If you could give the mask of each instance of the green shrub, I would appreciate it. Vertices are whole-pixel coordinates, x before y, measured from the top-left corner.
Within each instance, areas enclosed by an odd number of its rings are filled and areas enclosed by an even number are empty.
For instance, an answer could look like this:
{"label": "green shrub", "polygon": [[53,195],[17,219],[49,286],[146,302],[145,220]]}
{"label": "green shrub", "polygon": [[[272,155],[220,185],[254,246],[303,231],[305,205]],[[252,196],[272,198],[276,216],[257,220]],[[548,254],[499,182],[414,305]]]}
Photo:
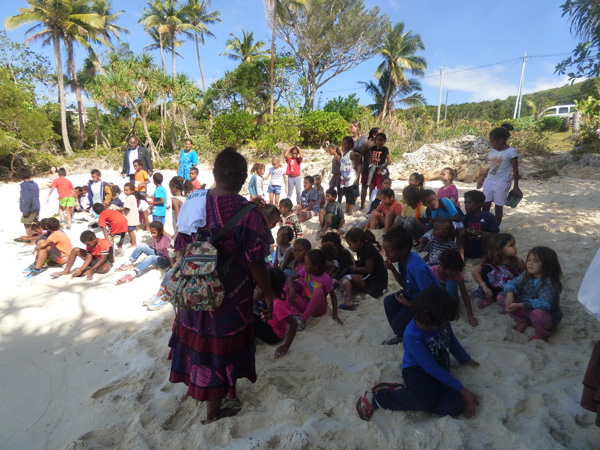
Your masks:
{"label": "green shrub", "polygon": [[342,138],[349,134],[349,124],[338,112],[313,111],[306,114],[302,119],[302,136],[305,145],[312,146],[320,146],[326,140],[337,143],[341,142]]}
{"label": "green shrub", "polygon": [[234,109],[229,112],[221,114],[215,117],[214,122],[214,126],[210,134],[211,138],[217,146],[225,147],[230,146],[238,147],[250,139],[254,138],[256,130],[255,118],[253,114],[249,112]]}
{"label": "green shrub", "polygon": [[323,108],[323,112],[338,112],[346,121],[351,122],[360,119],[364,108],[359,105],[359,100],[356,96],[356,94],[352,94],[345,98],[341,96],[328,101]]}
{"label": "green shrub", "polygon": [[571,153],[575,155],[581,155],[591,153],[595,154],[600,153],[600,135],[591,129],[586,129],[588,130],[582,131],[581,137],[580,137],[575,144]]}
{"label": "green shrub", "polygon": [[217,145],[212,141],[209,135],[205,134],[201,134],[192,136],[194,150],[197,152],[200,161],[212,163],[214,160],[217,153],[224,148]]}
{"label": "green shrub", "polygon": [[301,117],[292,111],[287,109],[279,110],[275,111],[272,125],[270,122],[270,116],[264,116],[265,123],[259,126],[256,138],[254,144],[257,149],[263,153],[271,154],[276,151],[276,144],[281,143],[290,146],[299,144],[303,140],[300,136]]}
{"label": "green shrub", "polygon": [[504,123],[509,123],[514,127],[514,131],[520,131],[532,129],[536,127],[536,123],[533,117],[521,117],[523,118],[511,119],[506,119],[498,122],[496,127],[500,127]]}
{"label": "green shrub", "polygon": [[535,125],[536,130],[541,131],[560,131],[563,123],[563,117],[545,117],[540,120],[536,122],[536,127]]}
{"label": "green shrub", "polygon": [[535,131],[531,129],[527,129],[519,132],[512,132],[511,139],[508,143],[517,149],[521,153],[527,155],[543,155],[549,152],[549,137],[543,133]]}

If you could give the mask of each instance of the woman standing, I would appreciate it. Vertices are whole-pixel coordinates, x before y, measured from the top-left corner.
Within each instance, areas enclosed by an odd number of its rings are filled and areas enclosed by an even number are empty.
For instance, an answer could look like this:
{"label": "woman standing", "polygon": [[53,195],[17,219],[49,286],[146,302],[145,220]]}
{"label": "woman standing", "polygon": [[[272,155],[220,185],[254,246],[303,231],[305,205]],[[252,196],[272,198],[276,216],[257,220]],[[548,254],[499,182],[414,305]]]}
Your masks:
{"label": "woman standing", "polygon": [[178,171],[178,175],[186,180],[190,180],[190,169],[198,164],[198,156],[196,152],[192,149],[193,143],[191,139],[187,139],[185,142],[185,149],[182,150],[179,159]]}
{"label": "woman standing", "polygon": [[[206,423],[228,416],[235,415],[239,410],[221,410],[221,402],[228,394],[232,398],[236,398],[236,381],[240,378],[247,378],[252,382],[256,382],[253,318],[253,291],[256,282],[266,295],[264,305],[261,311],[267,320],[271,317],[273,296],[267,273],[265,260],[273,240],[264,216],[255,208],[248,212],[222,239],[214,243],[219,255],[217,267],[224,263],[231,255],[235,255],[227,276],[221,280],[225,288],[225,299],[219,308],[211,312],[188,310],[178,310],[169,343],[171,364],[170,381],[174,383],[183,382],[188,386],[188,394],[197,400],[207,402]],[[191,224],[205,215],[206,221],[205,229],[210,230],[213,236],[221,229],[238,210],[249,202],[238,194],[247,176],[247,164],[245,158],[231,147],[220,152],[216,157],[213,171],[216,187],[208,192],[205,211],[181,211],[179,218],[187,215]],[[194,237],[180,232],[176,238],[175,250],[182,250]]]}

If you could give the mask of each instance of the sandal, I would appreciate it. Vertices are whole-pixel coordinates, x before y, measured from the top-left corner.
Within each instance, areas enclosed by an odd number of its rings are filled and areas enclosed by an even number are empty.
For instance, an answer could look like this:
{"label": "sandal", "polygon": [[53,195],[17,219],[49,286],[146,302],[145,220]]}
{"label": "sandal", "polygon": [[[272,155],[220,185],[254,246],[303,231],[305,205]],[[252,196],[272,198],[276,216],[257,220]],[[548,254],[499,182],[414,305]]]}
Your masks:
{"label": "sandal", "polygon": [[396,337],[389,339],[382,342],[382,345],[397,345],[401,343],[403,339],[398,336],[394,336]]}
{"label": "sandal", "polygon": [[374,394],[379,391],[384,390],[390,390],[401,389],[405,387],[404,384],[400,383],[393,383],[383,382],[375,385],[371,388],[371,392]]}
{"label": "sandal", "polygon": [[116,269],[115,268],[115,272],[120,272],[134,269],[134,268],[133,264],[129,263],[125,263]]}
{"label": "sandal", "polygon": [[132,281],[136,278],[134,276],[130,274],[126,274],[126,275],[117,281],[116,284],[119,285],[127,283]]}
{"label": "sandal", "polygon": [[477,302],[477,306],[481,309],[482,309],[496,302],[496,300],[491,298],[490,299],[486,298],[479,298],[479,300]]}
{"label": "sandal", "polygon": [[356,409],[359,416],[362,420],[369,421],[373,414],[373,409],[368,399],[367,398],[368,392],[364,392],[366,393],[359,398],[356,404]]}
{"label": "sandal", "polygon": [[338,307],[339,309],[347,311],[354,311],[356,309],[356,305],[350,306],[348,306],[344,304],[340,304]]}

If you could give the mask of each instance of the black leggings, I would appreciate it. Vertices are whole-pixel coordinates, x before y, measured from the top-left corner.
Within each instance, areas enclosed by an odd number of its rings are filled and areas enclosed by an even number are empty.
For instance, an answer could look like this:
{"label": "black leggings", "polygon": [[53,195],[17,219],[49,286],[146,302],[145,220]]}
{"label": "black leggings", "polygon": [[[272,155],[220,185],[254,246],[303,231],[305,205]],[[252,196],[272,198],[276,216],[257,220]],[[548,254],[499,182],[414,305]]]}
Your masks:
{"label": "black leggings", "polygon": [[269,324],[265,322],[258,316],[254,315],[254,327],[255,337],[260,339],[264,342],[270,345],[276,344],[282,341],[283,339],[278,337],[274,332],[272,328]]}

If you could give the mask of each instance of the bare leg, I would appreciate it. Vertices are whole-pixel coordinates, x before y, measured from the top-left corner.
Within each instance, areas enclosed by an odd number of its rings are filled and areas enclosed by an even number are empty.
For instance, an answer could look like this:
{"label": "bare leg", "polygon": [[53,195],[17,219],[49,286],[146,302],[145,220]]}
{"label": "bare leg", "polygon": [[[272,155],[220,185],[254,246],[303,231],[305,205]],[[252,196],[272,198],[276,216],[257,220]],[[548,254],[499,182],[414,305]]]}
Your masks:
{"label": "bare leg", "polygon": [[35,269],[41,269],[45,261],[46,261],[49,250],[49,247],[46,248],[38,250],[38,252],[36,258]]}
{"label": "bare leg", "polygon": [[366,184],[362,184],[361,189],[361,205],[360,209],[363,210],[365,207],[366,198],[368,185]]}
{"label": "bare leg", "polygon": [[491,202],[485,202],[483,205],[482,210],[488,212],[490,211],[491,207]]}
{"label": "bare leg", "polygon": [[71,252],[68,259],[67,264],[64,269],[63,272],[58,272],[64,275],[68,275],[70,272],[74,264],[76,259],[78,256],[83,259],[85,259],[86,255],[86,250],[79,248],[74,248]]}
{"label": "bare leg", "polygon": [[67,224],[67,228],[70,229],[71,225],[72,211],[72,207],[66,207],[66,214],[67,220],[66,218]]}
{"label": "bare leg", "polygon": [[207,406],[206,407],[206,418],[205,423],[210,423],[216,420],[219,413],[222,401],[222,399],[217,399],[219,400],[211,400],[206,402]]}
{"label": "bare leg", "polygon": [[275,206],[278,206],[279,204],[279,200],[280,196],[279,194],[275,194]]}
{"label": "bare leg", "polygon": [[498,226],[500,226],[503,216],[503,206],[495,205],[495,218]]}
{"label": "bare leg", "polygon": [[129,235],[131,243],[129,247],[129,248],[136,247],[137,247],[137,244],[135,230],[131,230],[133,231],[129,231]]}
{"label": "bare leg", "polygon": [[395,218],[396,218],[396,213],[393,211],[388,211],[385,216],[384,225],[384,232],[387,233],[389,229],[393,226]]}
{"label": "bare leg", "polygon": [[269,203],[272,204],[273,204],[273,199],[274,195],[273,192],[270,192],[269,195]]}

